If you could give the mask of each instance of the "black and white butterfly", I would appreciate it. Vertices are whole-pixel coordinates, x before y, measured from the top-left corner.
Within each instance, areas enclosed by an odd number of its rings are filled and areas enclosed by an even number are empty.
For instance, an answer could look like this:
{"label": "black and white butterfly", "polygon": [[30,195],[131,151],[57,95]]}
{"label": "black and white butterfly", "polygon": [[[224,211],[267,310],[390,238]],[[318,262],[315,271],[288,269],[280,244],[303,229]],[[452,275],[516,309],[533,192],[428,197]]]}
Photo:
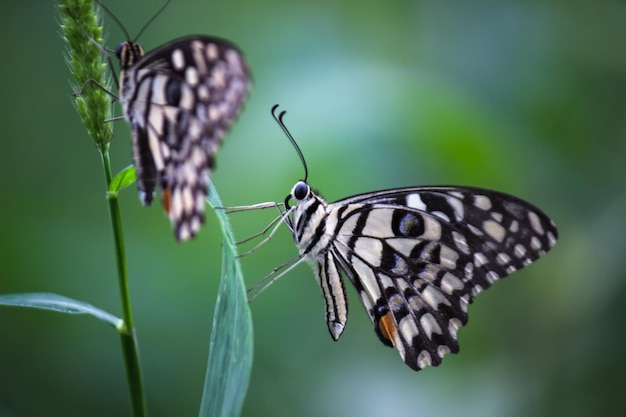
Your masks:
{"label": "black and white butterfly", "polygon": [[140,198],[144,205],[150,205],[153,200],[155,188],[160,186],[163,204],[172,224],[176,238],[182,241],[194,236],[204,221],[205,199],[208,192],[208,175],[214,166],[215,155],[227,131],[239,112],[250,89],[250,76],[241,51],[229,41],[215,37],[195,35],[171,41],[145,54],[142,46],[134,41],[125,41],[117,47],[116,54],[120,62],[120,99],[125,117],[132,127],[133,160],[136,171]]}
{"label": "black and white butterfly", "polygon": [[286,272],[304,259],[311,263],[325,300],[326,320],[332,339],[337,340],[345,328],[348,312],[346,292],[342,275],[346,276],[356,289],[382,343],[397,349],[405,363],[416,371],[430,365],[438,366],[446,353],[458,353],[457,331],[468,322],[468,307],[476,295],[488,288],[496,281],[526,266],[553,247],[558,237],[555,224],[538,208],[516,197],[500,192],[472,187],[430,186],[399,188],[356,195],[329,204],[313,191],[306,181],[306,165],[300,151],[282,121],[285,111],[277,117],[272,113],[297,149],[305,167],[305,179],[297,182],[285,200],[285,211],[281,217],[290,229],[299,250],[299,257]]}

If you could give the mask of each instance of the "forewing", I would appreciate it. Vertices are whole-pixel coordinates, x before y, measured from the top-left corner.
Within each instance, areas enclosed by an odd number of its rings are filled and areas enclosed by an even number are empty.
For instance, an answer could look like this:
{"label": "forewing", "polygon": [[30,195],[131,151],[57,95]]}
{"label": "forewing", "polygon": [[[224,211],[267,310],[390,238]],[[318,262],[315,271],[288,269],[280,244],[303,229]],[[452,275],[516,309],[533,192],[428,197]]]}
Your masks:
{"label": "forewing", "polygon": [[250,78],[241,54],[234,45],[222,39],[199,36],[194,36],[177,40],[154,50],[139,60],[136,65],[127,71],[128,84],[133,86],[132,94],[125,96],[127,114],[133,129],[133,155],[138,175],[138,181],[144,204],[151,204],[156,182],[161,185],[163,203],[178,239],[184,240],[195,235],[203,222],[205,201],[208,190],[208,174],[214,166],[214,158],[225,134],[241,108],[250,87]]}
{"label": "forewing", "polygon": [[397,348],[406,364],[417,371],[429,365],[438,366],[445,354],[458,352],[457,330],[467,323],[467,308],[475,296],[495,281],[530,263],[553,246],[557,237],[556,229],[550,219],[532,205],[509,195],[481,189],[428,187],[394,190],[371,194],[366,198],[353,198],[334,203],[331,208],[342,212],[339,218],[333,250],[341,265],[357,289],[382,342]]}

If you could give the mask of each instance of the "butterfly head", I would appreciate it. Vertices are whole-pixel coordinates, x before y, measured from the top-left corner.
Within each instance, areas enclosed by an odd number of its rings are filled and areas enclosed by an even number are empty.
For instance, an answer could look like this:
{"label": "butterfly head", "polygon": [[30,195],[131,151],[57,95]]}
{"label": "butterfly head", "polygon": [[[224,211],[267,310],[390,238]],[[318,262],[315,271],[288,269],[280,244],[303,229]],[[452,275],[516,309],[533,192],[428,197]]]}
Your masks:
{"label": "butterfly head", "polygon": [[[121,71],[127,70],[135,64],[144,54],[144,48],[138,43],[136,41],[146,29],[165,9],[172,0],[167,0],[160,8],[144,25],[136,36],[130,40],[120,43],[115,50],[116,55],[120,61]],[[102,9],[115,20],[124,33],[127,40],[132,38],[120,20],[102,3],[98,0],[95,0]]]}
{"label": "butterfly head", "polygon": [[289,202],[292,199],[296,200],[296,205],[306,199],[310,197],[311,191],[309,186],[306,182],[301,180],[296,183],[292,189],[290,193],[285,200],[285,206],[287,210],[291,209]]}
{"label": "butterfly head", "polygon": [[119,60],[120,64],[122,70],[126,70],[132,67],[144,54],[144,50],[141,44],[136,42],[126,41],[119,44],[116,49],[115,53]]}

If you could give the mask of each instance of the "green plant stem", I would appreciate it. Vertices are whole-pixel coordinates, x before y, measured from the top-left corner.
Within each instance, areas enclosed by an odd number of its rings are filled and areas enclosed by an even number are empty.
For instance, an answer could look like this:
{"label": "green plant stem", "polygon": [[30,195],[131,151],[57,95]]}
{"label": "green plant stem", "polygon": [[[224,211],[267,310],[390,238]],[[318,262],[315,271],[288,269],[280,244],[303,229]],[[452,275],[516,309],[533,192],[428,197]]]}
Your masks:
{"label": "green plant stem", "polygon": [[[117,193],[107,193],[107,197],[113,230],[120,296],[122,307],[122,316],[124,325],[118,329],[120,333],[131,403],[134,417],[143,417],[147,416],[137,341],[132,312],[126,263],[124,239]],[[105,173],[107,191],[112,181],[111,167],[109,155],[109,146],[107,144],[100,149]]]}
{"label": "green plant stem", "polygon": [[121,338],[122,349],[124,357],[130,398],[134,417],[147,417],[136,334],[133,320],[129,290],[122,225],[117,192],[109,192],[112,180],[111,166],[109,154],[109,144],[112,134],[106,121],[111,117],[110,83],[106,75],[107,66],[101,49],[97,45],[102,43],[102,28],[92,0],[59,0],[59,9],[63,17],[61,27],[68,46],[67,61],[80,93],[75,95],[75,102],[79,116],[85,125],[89,134],[96,144],[101,155],[107,187],[107,198],[113,231],[120,296],[123,313],[121,323],[116,325]]}

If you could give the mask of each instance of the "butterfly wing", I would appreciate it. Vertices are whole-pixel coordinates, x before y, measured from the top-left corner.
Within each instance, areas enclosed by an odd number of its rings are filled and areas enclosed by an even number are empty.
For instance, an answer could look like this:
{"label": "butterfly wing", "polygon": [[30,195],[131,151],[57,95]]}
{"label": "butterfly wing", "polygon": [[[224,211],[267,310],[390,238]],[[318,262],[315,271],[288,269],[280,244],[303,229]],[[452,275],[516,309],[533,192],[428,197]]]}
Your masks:
{"label": "butterfly wing", "polygon": [[468,322],[467,309],[475,296],[494,282],[527,265],[551,248],[557,240],[557,231],[552,221],[535,206],[507,194],[475,188],[443,187],[420,187],[384,191],[351,197],[328,206],[338,218],[331,249],[333,256],[355,286],[382,342],[387,345],[396,347],[406,364],[415,370],[439,365],[445,354],[458,352],[457,330]]}
{"label": "butterfly wing", "polygon": [[241,53],[234,45],[222,39],[203,36],[193,36],[176,40],[154,50],[142,57],[126,71],[122,78],[121,97],[125,113],[131,125],[133,138],[133,156],[142,202],[147,205],[151,203],[156,185],[160,184],[164,207],[169,217],[178,240],[185,240],[195,235],[204,220],[205,198],[208,192],[208,174],[214,166],[214,158],[225,134],[241,108],[250,87],[250,77]]}

